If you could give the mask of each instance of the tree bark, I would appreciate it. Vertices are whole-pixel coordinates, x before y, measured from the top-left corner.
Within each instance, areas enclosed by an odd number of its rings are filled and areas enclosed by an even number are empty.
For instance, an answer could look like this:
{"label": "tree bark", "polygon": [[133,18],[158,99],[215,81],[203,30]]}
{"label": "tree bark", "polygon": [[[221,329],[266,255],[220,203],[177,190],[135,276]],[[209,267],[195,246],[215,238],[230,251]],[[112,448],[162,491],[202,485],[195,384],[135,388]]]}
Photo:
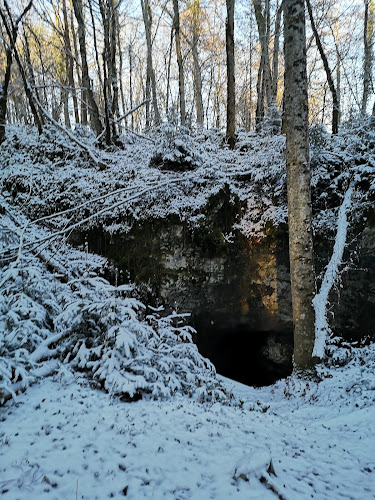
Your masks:
{"label": "tree bark", "polygon": [[[9,38],[9,44],[6,50],[5,57],[6,55],[6,63],[4,77],[2,84],[0,84],[0,144],[5,140],[5,130],[7,110],[8,91],[9,87],[13,57],[13,46],[16,42],[18,34],[18,28],[19,24],[22,19],[32,7],[32,0],[30,1],[12,27],[11,31],[11,35]],[[0,16],[4,25],[7,23],[5,13],[0,8]],[[9,8],[7,8],[8,12],[9,15]]]}
{"label": "tree bark", "polygon": [[[141,4],[142,10],[145,29],[147,50],[147,78],[146,87],[151,84],[152,98],[152,102],[154,114],[154,122],[156,126],[160,124],[161,120],[157,102],[156,83],[155,74],[153,66],[152,53],[151,26],[151,13],[150,9],[149,0],[141,0]],[[150,98],[149,97],[149,92],[146,91],[146,99]]]}
{"label": "tree bark", "polygon": [[65,59],[67,78],[68,84],[71,90],[72,95],[74,112],[75,122],[79,124],[78,104],[77,97],[75,89],[73,69],[73,60],[71,43],[70,39],[68,17],[67,13],[66,0],[62,0],[63,19],[64,25],[64,41],[66,54]]}
{"label": "tree bark", "polygon": [[179,94],[180,110],[181,124],[185,125],[186,116],[185,105],[185,98],[184,77],[184,73],[181,49],[180,24],[180,20],[178,0],[173,0],[174,16],[175,43],[176,45],[176,54],[178,67],[179,83]]}
{"label": "tree bark", "polygon": [[3,81],[0,85],[0,144],[2,144],[5,138],[5,130],[7,110],[7,105],[8,91],[10,80],[12,60],[12,50],[10,46],[6,50],[6,67]]}
{"label": "tree bark", "polygon": [[326,56],[316,27],[312,11],[311,4],[310,0],[306,0],[306,3],[309,15],[311,25],[316,43],[322,60],[327,79],[328,84],[331,92],[333,104],[332,125],[332,134],[338,134],[339,116],[340,110],[338,97],[337,90],[334,83],[331,70],[330,69],[327,57]]}
{"label": "tree bark", "polygon": [[94,98],[93,92],[90,81],[88,68],[86,46],[86,38],[83,14],[82,0],[73,0],[73,7],[78,26],[78,37],[81,57],[82,75],[82,85],[87,95],[91,125],[91,126],[97,137],[102,133],[103,127],[100,119],[98,107]]}
{"label": "tree bark", "polygon": [[283,9],[283,1],[278,8],[276,13],[275,30],[274,46],[272,64],[272,94],[273,100],[276,104],[278,87],[279,65],[279,43],[281,28],[281,21]]}
{"label": "tree bark", "polygon": [[[130,108],[133,108],[133,75],[132,77],[133,71],[133,61],[132,50],[132,46],[130,43],[128,48],[129,62],[129,90]],[[134,118],[132,114],[131,121],[131,130],[134,130]],[[150,104],[146,103],[146,106]]]}
{"label": "tree bark", "polygon": [[261,48],[261,59],[258,73],[257,90],[258,97],[257,98],[256,125],[256,129],[259,131],[264,117],[265,103],[266,102],[268,108],[272,103],[272,79],[270,67],[269,48],[269,0],[266,0],[265,9],[263,12],[262,1],[260,0],[253,0],[254,11],[257,24]]}
{"label": "tree bark", "polygon": [[198,125],[202,126],[204,122],[203,100],[202,97],[202,84],[201,71],[199,61],[198,51],[199,29],[199,20],[200,0],[193,0],[193,4],[192,7],[193,11],[192,15],[193,21],[192,53],[193,59],[193,64],[194,72],[193,70],[194,89],[196,108],[196,113],[197,115],[196,120]]}
{"label": "tree bark", "polygon": [[235,109],[235,70],[234,47],[234,12],[235,0],[226,0],[227,13],[226,30],[226,41],[227,63],[227,121],[226,138],[231,149],[234,149],[235,141],[236,110]]}
{"label": "tree bark", "polygon": [[374,7],[373,0],[365,0],[364,27],[364,31],[363,35],[364,43],[363,78],[363,91],[361,109],[361,113],[365,116],[369,97],[371,84],[373,57],[374,25],[373,27],[374,19]]}
{"label": "tree bark", "polygon": [[304,0],[284,0],[284,43],[285,65],[285,110],[286,154],[290,266],[294,331],[294,361],[295,367],[304,369],[313,366],[312,354],[314,346],[315,332],[315,317],[312,302],[315,291],[312,227],[308,130],[308,105],[306,63],[305,21],[305,7]]}
{"label": "tree bark", "polygon": [[[10,46],[19,69],[25,92],[34,120],[38,130],[38,134],[42,135],[43,122],[37,111],[34,101],[34,94],[28,81],[26,73],[21,61],[16,45],[16,42],[18,30],[18,25],[20,21],[20,16],[14,24],[11,12],[8,4],[6,0],[3,1],[8,15],[8,22],[4,13],[0,8],[0,16],[3,22],[9,40]],[[32,2],[31,0],[26,8],[26,12],[32,7]]]}

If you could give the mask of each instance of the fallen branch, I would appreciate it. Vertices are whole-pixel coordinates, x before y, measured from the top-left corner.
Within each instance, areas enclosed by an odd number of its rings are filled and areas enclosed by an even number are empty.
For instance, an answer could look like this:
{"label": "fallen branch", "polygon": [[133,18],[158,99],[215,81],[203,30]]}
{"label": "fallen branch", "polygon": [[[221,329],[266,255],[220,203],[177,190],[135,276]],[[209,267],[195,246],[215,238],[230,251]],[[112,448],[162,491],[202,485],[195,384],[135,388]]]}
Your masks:
{"label": "fallen branch", "polygon": [[344,199],[338,213],[337,224],[337,230],[334,247],[331,258],[327,266],[321,286],[319,291],[313,300],[313,306],[315,310],[315,342],[313,355],[321,359],[324,357],[325,348],[328,335],[330,331],[327,319],[328,296],[339,274],[339,268],[341,264],[346,243],[347,233],[349,223],[348,220],[348,214],[351,204],[351,200],[354,189],[354,183],[352,182],[345,194]]}
{"label": "fallen branch", "polygon": [[[23,244],[23,248],[31,248],[34,250],[44,243],[51,240],[55,239],[60,236],[71,231],[97,217],[107,212],[112,211],[121,206],[131,201],[133,201],[139,198],[143,195],[153,190],[179,182],[191,179],[192,175],[190,175],[183,178],[176,178],[154,185],[146,187],[138,193],[102,209],[87,217],[86,218],[50,235],[35,241]],[[0,255],[11,254],[6,260],[11,260],[14,252],[20,253],[20,245],[11,248],[1,254]],[[41,218],[31,223],[34,223],[49,219],[57,216],[59,214],[54,214],[52,215]],[[130,188],[124,188],[123,190],[119,190],[99,198],[99,199],[107,197],[119,192],[128,190]],[[59,213],[61,214],[70,212],[76,209],[75,208]],[[84,206],[90,202],[86,202],[81,206]],[[25,227],[22,232],[25,233]]]}
{"label": "fallen branch", "polygon": [[48,112],[42,105],[39,101],[35,95],[32,97],[44,115],[53,125],[64,133],[75,143],[87,152],[96,165],[102,170],[109,167],[102,160],[95,155],[91,148],[75,137],[73,133],[72,133],[57,122]]}
{"label": "fallen branch", "polygon": [[155,144],[155,141],[152,139],[144,135],[138,133],[125,126],[122,127],[125,128],[126,131],[136,136],[137,137],[147,140]]}
{"label": "fallen branch", "polygon": [[136,111],[141,107],[147,103],[150,102],[150,99],[147,99],[133,108],[120,117],[113,122],[116,124],[117,124],[124,119]]}

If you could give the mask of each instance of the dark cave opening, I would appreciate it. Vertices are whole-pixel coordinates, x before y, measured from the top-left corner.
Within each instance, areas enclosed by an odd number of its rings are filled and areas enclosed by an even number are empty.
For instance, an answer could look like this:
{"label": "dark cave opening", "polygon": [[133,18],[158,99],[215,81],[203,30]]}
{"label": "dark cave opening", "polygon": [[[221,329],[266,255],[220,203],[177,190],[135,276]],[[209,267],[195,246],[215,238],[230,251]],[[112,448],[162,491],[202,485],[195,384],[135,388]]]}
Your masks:
{"label": "dark cave opening", "polygon": [[247,385],[258,387],[271,385],[277,381],[288,376],[292,373],[292,362],[293,342],[291,333],[270,331],[253,331],[243,325],[227,328],[202,328],[197,325],[196,343],[201,354],[209,359],[215,366],[218,374],[219,374]]}

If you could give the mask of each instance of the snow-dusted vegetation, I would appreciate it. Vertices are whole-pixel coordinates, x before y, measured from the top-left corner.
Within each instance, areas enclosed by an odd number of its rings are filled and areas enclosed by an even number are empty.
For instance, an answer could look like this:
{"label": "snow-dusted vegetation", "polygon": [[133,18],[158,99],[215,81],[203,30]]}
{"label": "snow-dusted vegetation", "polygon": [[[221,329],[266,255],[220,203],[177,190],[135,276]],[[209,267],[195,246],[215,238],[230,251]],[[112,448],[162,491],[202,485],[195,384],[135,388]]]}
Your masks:
{"label": "snow-dusted vegetation", "polygon": [[[149,309],[132,296],[133,287],[129,285],[113,286],[96,274],[99,264],[104,264],[91,256],[66,248],[63,256],[53,257],[58,248],[41,253],[42,262],[35,256],[20,249],[16,260],[2,266],[1,272],[0,313],[1,323],[0,396],[2,402],[28,386],[39,377],[56,371],[60,365],[56,360],[86,372],[109,392],[129,398],[148,396],[155,398],[166,398],[177,392],[193,395],[199,400],[222,398],[225,393],[217,387],[214,366],[199,354],[191,338],[192,329],[185,324],[183,314],[163,315],[161,310]],[[7,245],[23,232],[6,215],[2,215],[2,247],[7,254]],[[55,269],[55,274],[48,271],[48,265]],[[33,235],[39,234],[34,230]]]}
{"label": "snow-dusted vegetation", "polygon": [[[324,359],[313,374],[292,376],[268,388],[250,389],[217,376],[210,361],[202,357],[193,341],[188,315],[178,311],[170,314],[142,302],[137,286],[106,281],[107,259],[70,246],[67,241],[72,232],[99,228],[110,235],[125,234],[142,221],[165,219],[173,215],[193,230],[202,226],[211,198],[226,189],[237,216],[230,232],[222,236],[229,245],[238,231],[248,238],[260,238],[287,221],[284,137],[239,132],[235,151],[223,147],[222,136],[215,131],[190,131],[168,124],[144,137],[122,136],[122,149],[94,149],[91,135],[83,130],[75,132],[85,149],[72,144],[63,132],[47,126],[39,139],[33,128],[9,127],[1,150],[0,273],[0,394],[1,408],[0,491],[8,498],[104,498],[110,496],[186,498],[373,498],[375,462],[372,447],[375,400],[374,345],[359,347],[330,336],[327,312],[329,293],[341,274],[347,239],[360,230],[368,213],[373,210],[375,190],[375,123],[353,122],[333,138],[319,128],[311,130],[312,179],[315,236],[329,239],[333,257],[319,280],[322,284],[316,300],[317,326],[317,354]],[[95,164],[85,148],[93,149],[101,164]],[[101,388],[109,395],[93,390]]]}

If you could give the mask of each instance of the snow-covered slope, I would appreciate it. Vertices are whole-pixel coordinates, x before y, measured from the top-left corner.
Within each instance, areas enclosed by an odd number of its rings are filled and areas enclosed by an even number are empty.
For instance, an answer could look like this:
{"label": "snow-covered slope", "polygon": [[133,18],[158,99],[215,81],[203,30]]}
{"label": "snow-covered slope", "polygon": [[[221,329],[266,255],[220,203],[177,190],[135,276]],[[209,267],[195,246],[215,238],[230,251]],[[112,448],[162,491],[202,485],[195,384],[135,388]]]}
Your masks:
{"label": "snow-covered slope", "polygon": [[200,404],[185,397],[177,397],[167,402],[145,401],[125,403],[76,381],[68,370],[55,380],[45,380],[0,409],[0,490],[5,499],[60,499],[75,498],[96,499],[129,497],[136,500],[140,498],[199,499],[303,499],[307,498],[369,500],[375,496],[375,480],[374,430],[375,404],[374,350],[368,349],[346,367],[329,370],[322,382],[300,380],[293,377],[268,388],[253,389],[226,379],[223,383],[236,394],[237,404],[230,406],[220,403]]}

